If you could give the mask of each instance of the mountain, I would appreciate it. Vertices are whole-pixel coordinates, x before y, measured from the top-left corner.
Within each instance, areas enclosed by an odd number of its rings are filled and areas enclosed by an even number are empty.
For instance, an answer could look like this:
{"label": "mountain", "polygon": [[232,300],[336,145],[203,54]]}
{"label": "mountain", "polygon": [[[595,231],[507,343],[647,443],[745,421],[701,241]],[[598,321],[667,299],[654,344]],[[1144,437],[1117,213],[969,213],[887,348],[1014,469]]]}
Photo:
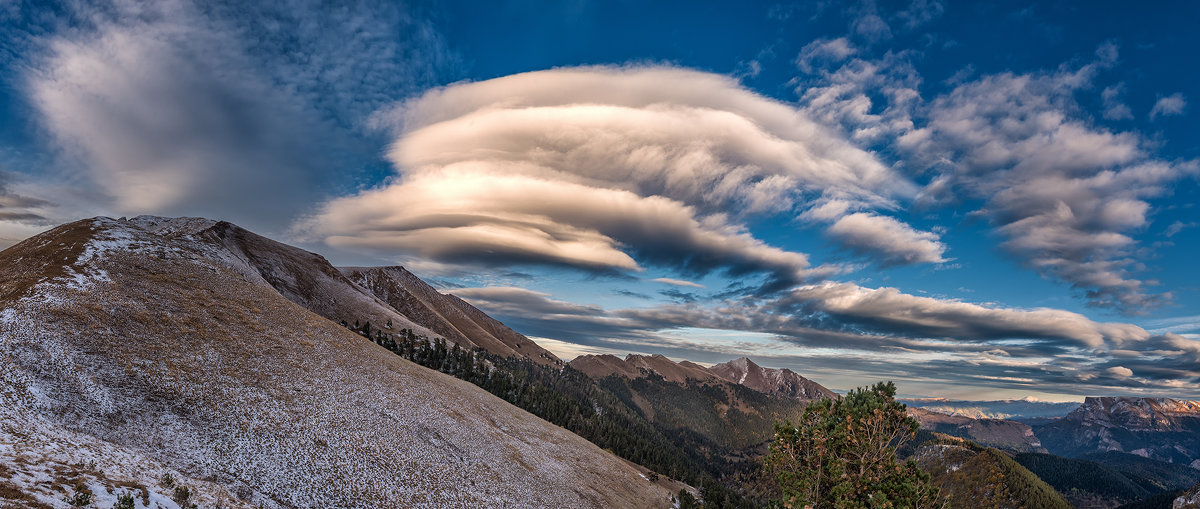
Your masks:
{"label": "mountain", "polygon": [[1088,397],[1082,406],[1061,419],[1034,428],[1036,434],[1051,453],[1074,457],[1096,452],[1111,451],[1126,452],[1145,457],[1200,468],[1200,402],[1162,398],[1116,397]]}
{"label": "mountain", "polygon": [[763,393],[805,401],[822,398],[837,398],[836,393],[788,369],[762,368],[746,357],[711,366],[707,371],[720,377]]}
{"label": "mountain", "polygon": [[772,436],[775,421],[796,420],[801,415],[806,402],[766,394],[715,375],[700,365],[686,361],[676,363],[661,355],[646,356],[630,354],[623,359],[609,355],[582,355],[571,361],[568,366],[591,376],[601,386],[649,421],[678,447],[693,454],[711,472],[742,474],[757,471],[759,457],[767,451],[765,446]]}
{"label": "mountain", "polygon": [[953,400],[941,398],[916,398],[898,400],[910,407],[922,408],[943,414],[967,417],[977,419],[999,419],[1014,420],[1031,424],[1063,417],[1080,406],[1078,403],[1066,403],[1044,402],[1031,399],[984,401],[975,401]]}
{"label": "mountain", "polygon": [[526,357],[540,364],[560,365],[564,364],[556,356],[526,337],[514,331],[456,296],[443,294],[402,267],[348,267],[339,269],[342,274],[408,318],[425,328],[464,348],[478,347],[496,355]]}
{"label": "mountain", "polygon": [[917,420],[922,429],[971,440],[982,445],[1017,452],[1046,452],[1030,426],[1018,422],[996,419],[976,419],[960,416],[953,416],[930,411],[922,408],[908,408],[908,414]]}
{"label": "mountain", "polygon": [[629,354],[623,359],[607,354],[601,355],[582,355],[571,361],[570,366],[594,378],[604,378],[608,376],[615,375],[629,379],[642,378],[655,374],[670,382],[682,384],[690,380],[716,383],[720,379],[700,365],[686,361],[677,363],[661,355],[643,355]]}
{"label": "mountain", "polygon": [[1200,484],[1197,484],[1174,500],[1171,506],[1172,509],[1200,509]]}
{"label": "mountain", "polygon": [[951,508],[973,509],[978,507],[1048,509],[1054,508],[1067,509],[1073,507],[1052,487],[1004,453],[969,441],[934,433],[922,432],[910,456],[922,470],[930,474],[932,483],[939,488]]}
{"label": "mountain", "polygon": [[90,219],[61,226],[0,251],[0,495],[17,506],[59,505],[77,483],[94,494],[93,502],[108,507],[124,489],[164,506],[170,506],[164,474],[189,487],[192,501],[225,507],[397,506],[665,507],[672,489],[644,478],[643,472],[576,435],[519,409],[473,385],[412,363],[332,321],[360,319],[418,330],[425,329],[363,290],[316,255],[257,236],[228,223],[143,217],[132,220]]}
{"label": "mountain", "polygon": [[1164,498],[1166,494],[1175,493],[1200,481],[1200,471],[1181,465],[1167,463],[1125,453],[1108,452],[1088,455],[1083,459],[1067,458],[1046,454],[1015,454],[1014,459],[1044,480],[1065,496],[1076,507],[1110,508],[1128,504]]}

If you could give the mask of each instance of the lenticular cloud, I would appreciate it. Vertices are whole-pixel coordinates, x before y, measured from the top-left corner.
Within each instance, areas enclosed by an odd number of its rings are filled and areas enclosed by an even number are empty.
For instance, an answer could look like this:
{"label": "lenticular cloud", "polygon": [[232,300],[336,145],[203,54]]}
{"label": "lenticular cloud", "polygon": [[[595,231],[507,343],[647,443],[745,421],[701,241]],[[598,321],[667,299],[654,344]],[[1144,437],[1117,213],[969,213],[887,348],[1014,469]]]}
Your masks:
{"label": "lenticular cloud", "polygon": [[[780,288],[826,277],[836,271],[835,267],[812,266],[804,254],[778,249],[755,238],[742,224],[747,217],[766,215],[792,216],[816,226],[831,226],[829,237],[887,263],[941,262],[944,248],[935,234],[916,230],[876,210],[893,209],[916,188],[866,152],[812,121],[793,107],[759,96],[724,76],[665,67],[633,68],[593,67],[536,72],[436,89],[376,117],[397,130],[388,155],[400,174],[382,187],[330,201],[302,226],[331,244],[418,255],[445,262],[548,263],[598,270],[639,270],[648,263],[698,275],[712,271],[767,275],[769,286]],[[815,215],[805,211],[835,201],[842,206]],[[865,236],[851,225],[887,225]]]}

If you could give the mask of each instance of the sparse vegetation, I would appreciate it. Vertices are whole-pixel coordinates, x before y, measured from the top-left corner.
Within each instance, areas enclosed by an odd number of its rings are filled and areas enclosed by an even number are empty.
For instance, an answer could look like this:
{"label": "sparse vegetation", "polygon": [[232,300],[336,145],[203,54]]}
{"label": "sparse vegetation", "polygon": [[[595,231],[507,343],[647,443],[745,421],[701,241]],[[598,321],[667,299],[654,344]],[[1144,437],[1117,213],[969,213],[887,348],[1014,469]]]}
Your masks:
{"label": "sparse vegetation", "polygon": [[65,500],[68,504],[74,507],[86,507],[91,505],[93,493],[85,484],[80,483],[75,486],[73,493],[67,496]]}
{"label": "sparse vegetation", "polygon": [[117,497],[112,509],[134,509],[136,506],[134,496],[130,493],[127,492],[117,496]]}

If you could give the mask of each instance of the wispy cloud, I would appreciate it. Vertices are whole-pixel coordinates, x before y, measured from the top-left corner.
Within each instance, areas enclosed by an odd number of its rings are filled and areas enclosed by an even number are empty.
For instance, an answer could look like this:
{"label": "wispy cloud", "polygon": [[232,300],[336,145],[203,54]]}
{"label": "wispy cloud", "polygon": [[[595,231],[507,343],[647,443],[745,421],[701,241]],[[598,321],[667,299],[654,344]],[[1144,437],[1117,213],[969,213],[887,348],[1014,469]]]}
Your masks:
{"label": "wispy cloud", "polygon": [[[364,128],[368,113],[389,100],[388,91],[401,95],[421,84],[438,64],[437,38],[402,10],[384,5],[363,5],[364,10],[230,3],[136,2],[68,4],[41,13],[47,17],[63,16],[62,24],[26,40],[28,59],[23,85],[52,144],[60,148],[71,171],[59,178],[91,181],[106,197],[97,205],[114,213],[193,214],[242,218],[251,225],[277,230],[324,195],[332,182],[334,161],[371,160],[374,156],[351,130]],[[434,48],[429,52],[404,52],[405,44]]]}
{"label": "wispy cloud", "polygon": [[1161,116],[1173,116],[1183,114],[1187,104],[1186,100],[1182,93],[1176,93],[1171,95],[1159,98],[1152,108],[1149,114],[1150,119],[1153,120]]}

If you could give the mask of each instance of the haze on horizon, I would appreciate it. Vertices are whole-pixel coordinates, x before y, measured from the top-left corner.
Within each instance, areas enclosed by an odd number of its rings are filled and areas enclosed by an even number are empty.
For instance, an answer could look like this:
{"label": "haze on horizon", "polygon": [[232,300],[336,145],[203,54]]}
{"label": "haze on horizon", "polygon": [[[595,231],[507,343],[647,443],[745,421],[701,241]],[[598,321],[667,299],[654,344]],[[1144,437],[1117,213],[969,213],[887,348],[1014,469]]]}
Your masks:
{"label": "haze on horizon", "polygon": [[1079,400],[1086,395],[1200,396],[1200,273],[1197,269],[1200,130],[1193,109],[1200,69],[1190,63],[1200,38],[1190,27],[1200,7],[1186,2],[1154,9],[1117,2],[1080,6],[932,0],[697,6],[685,2],[417,3],[361,2],[352,7],[215,1],[8,2],[0,10],[0,248],[65,221],[99,215],[191,215],[223,219],[318,252],[340,265],[402,264],[568,359],[580,353],[655,353],[709,364],[747,355],[764,366],[790,368],[831,388],[845,389],[883,379],[896,380],[904,394],[973,399]]}

